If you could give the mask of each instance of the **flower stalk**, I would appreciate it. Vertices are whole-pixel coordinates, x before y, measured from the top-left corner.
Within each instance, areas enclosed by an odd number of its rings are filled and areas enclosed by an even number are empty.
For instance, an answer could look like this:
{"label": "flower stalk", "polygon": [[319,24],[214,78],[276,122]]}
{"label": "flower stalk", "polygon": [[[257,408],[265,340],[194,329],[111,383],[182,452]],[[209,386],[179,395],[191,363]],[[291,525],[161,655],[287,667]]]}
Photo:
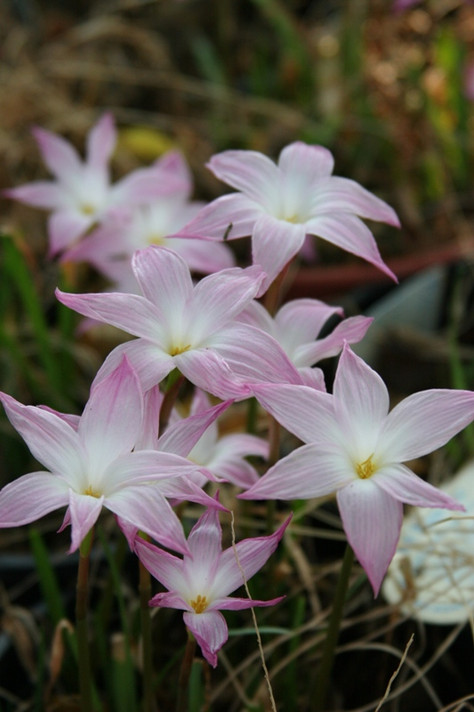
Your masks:
{"label": "flower stalk", "polygon": [[78,652],[78,662],[80,705],[81,712],[90,712],[94,709],[92,693],[92,678],[91,674],[87,618],[88,610],[90,553],[92,547],[93,533],[92,528],[82,542],[79,551],[79,560],[76,593],[76,629]]}

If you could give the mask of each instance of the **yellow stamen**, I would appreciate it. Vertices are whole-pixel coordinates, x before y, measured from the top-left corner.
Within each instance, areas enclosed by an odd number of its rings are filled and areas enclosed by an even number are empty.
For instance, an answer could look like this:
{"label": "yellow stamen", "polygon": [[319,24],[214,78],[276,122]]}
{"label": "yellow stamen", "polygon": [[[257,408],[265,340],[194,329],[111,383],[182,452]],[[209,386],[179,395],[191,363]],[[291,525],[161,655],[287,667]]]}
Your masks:
{"label": "yellow stamen", "polygon": [[102,496],[101,493],[93,489],[93,487],[89,485],[83,494],[91,496],[96,498],[100,498]]}
{"label": "yellow stamen", "polygon": [[207,608],[208,604],[207,598],[204,596],[198,595],[196,599],[191,601],[190,602],[190,603],[196,614],[200,614]]}
{"label": "yellow stamen", "polygon": [[372,461],[373,453],[364,461],[356,465],[356,472],[360,479],[367,479],[371,477],[375,472],[376,468]]}
{"label": "yellow stamen", "polygon": [[188,344],[184,346],[175,346],[170,348],[168,353],[172,356],[178,355],[187,351],[191,349],[191,344]]}
{"label": "yellow stamen", "polygon": [[158,235],[154,234],[156,235],[151,235],[148,240],[149,244],[160,245],[161,245],[165,244],[165,240],[162,236]]}
{"label": "yellow stamen", "polygon": [[92,205],[87,203],[83,203],[80,208],[82,213],[86,215],[93,215],[95,212],[95,207]]}

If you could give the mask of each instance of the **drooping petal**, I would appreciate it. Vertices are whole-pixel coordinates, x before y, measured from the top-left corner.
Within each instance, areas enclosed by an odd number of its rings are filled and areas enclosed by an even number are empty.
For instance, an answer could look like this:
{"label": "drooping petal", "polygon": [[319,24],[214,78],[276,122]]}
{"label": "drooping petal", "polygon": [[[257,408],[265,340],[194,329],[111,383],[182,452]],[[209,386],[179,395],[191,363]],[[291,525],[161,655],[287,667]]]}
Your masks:
{"label": "drooping petal", "polygon": [[211,666],[217,667],[217,653],[227,641],[228,635],[228,630],[227,625],[223,616],[219,611],[208,610],[199,614],[188,612],[184,612],[183,617],[184,623],[194,636],[200,647],[204,656]]}
{"label": "drooping petal", "polygon": [[285,599],[285,595],[267,600],[262,600],[234,597],[229,597],[213,600],[208,610],[242,610],[255,607],[267,607],[278,603]]}
{"label": "drooping petal", "polygon": [[117,136],[114,118],[110,112],[103,114],[88,134],[86,146],[87,162],[90,166],[96,170],[105,171],[109,160],[115,147]]}
{"label": "drooping petal", "polygon": [[143,418],[143,398],[138,377],[125,356],[115,371],[92,387],[90,397],[85,407],[79,424],[78,433],[89,456],[91,466],[97,474],[101,473],[108,464],[116,460],[119,456],[132,450],[138,438]]}
{"label": "drooping petal", "polygon": [[51,214],[48,219],[49,255],[51,257],[61,252],[71,245],[93,225],[94,220],[93,216],[80,213],[74,210],[65,209]]}
{"label": "drooping petal", "polygon": [[56,289],[55,294],[59,301],[82,315],[101,322],[110,324],[131,334],[161,344],[164,339],[164,333],[160,321],[160,313],[153,304],[142,296],[131,294],[109,292],[97,294],[72,294]]}
{"label": "drooping petal", "polygon": [[304,242],[307,230],[304,224],[287,222],[265,214],[260,217],[255,224],[252,236],[252,262],[261,266],[267,276],[263,283],[259,296],[264,292],[292,258],[298,253]]}
{"label": "drooping petal", "polygon": [[136,537],[134,544],[135,552],[145,567],[152,575],[157,580],[164,586],[171,591],[186,592],[186,583],[183,574],[183,560],[163,550],[140,537]]}
{"label": "drooping petal", "polygon": [[337,498],[343,526],[349,542],[357,558],[365,570],[372,586],[375,596],[377,596],[382,580],[395,553],[400,532],[403,514],[403,505],[384,491],[369,479],[358,479],[337,492]]}
{"label": "drooping petal", "polygon": [[319,445],[309,444],[298,448],[280,460],[263,475],[251,488],[238,496],[243,499],[279,499],[283,500],[308,499],[330,495],[353,480],[355,473],[348,460],[338,447],[330,452],[321,450]]}
{"label": "drooping petal", "polygon": [[67,200],[61,186],[51,181],[37,181],[1,191],[3,196],[14,199],[32,206],[49,210],[58,210],[67,206]]}
{"label": "drooping petal", "polygon": [[56,134],[39,127],[33,127],[32,132],[41,152],[43,160],[53,175],[67,183],[77,178],[82,172],[82,164],[78,154],[72,145],[62,137]]}
{"label": "drooping petal", "polygon": [[85,494],[81,494],[70,490],[69,493],[69,513],[71,528],[71,545],[69,551],[71,553],[77,550],[85,537],[96,522],[100,514],[104,501],[104,496],[96,497]]}
{"label": "drooping petal", "polygon": [[383,261],[374,238],[368,227],[356,216],[344,213],[340,213],[335,215],[321,214],[309,219],[306,223],[306,232],[326,240],[357,256],[361,257],[378,268],[396,282],[398,281],[396,277]]}
{"label": "drooping petal", "polygon": [[218,198],[207,205],[186,225],[175,233],[172,237],[184,237],[205,238],[209,240],[230,240],[251,235],[256,221],[264,210],[253,200],[243,194],[229,194]]}
{"label": "drooping petal", "polygon": [[169,504],[158,488],[149,483],[135,486],[128,486],[114,492],[106,497],[105,504],[115,514],[149,535],[168,548],[183,553],[187,553],[188,549],[181,523]]}
{"label": "drooping petal", "polygon": [[15,527],[30,523],[61,507],[69,505],[69,487],[65,480],[48,472],[34,472],[23,476],[4,486],[0,492],[0,527]]}
{"label": "drooping petal", "polygon": [[244,581],[248,581],[266,562],[276,549],[285,531],[291,520],[291,515],[272,535],[245,539],[237,543],[234,547],[230,547],[221,553],[213,587],[213,597],[221,599],[243,585]]}
{"label": "drooping petal", "polygon": [[127,357],[138,376],[144,392],[158,384],[172,371],[175,366],[174,359],[157,345],[142,339],[137,339],[117,346],[107,357],[96,375],[94,380],[98,382],[104,378],[117,368],[125,355]]}
{"label": "drooping petal", "polygon": [[204,411],[195,414],[171,424],[167,428],[163,435],[159,438],[157,446],[159,450],[178,454],[187,457],[196,443],[207,429],[217,418],[222,413],[233,403],[232,398]]}
{"label": "drooping petal", "polygon": [[26,406],[20,403],[10,396],[0,392],[0,397],[9,420],[25,441],[34,457],[47,468],[53,472],[62,475],[72,487],[77,486],[80,482],[84,460],[84,452],[78,436],[74,429],[58,415],[53,412],[33,406]]}
{"label": "drooping petal", "polygon": [[322,213],[327,214],[331,212],[337,214],[341,212],[354,213],[360,217],[386,223],[396,227],[400,227],[400,222],[394,210],[385,202],[354,181],[343,177],[332,176],[314,189],[312,197],[312,210],[316,216]]}
{"label": "drooping petal", "polygon": [[288,430],[305,443],[315,443],[319,445],[323,445],[333,441],[333,437],[340,431],[334,414],[333,396],[306,386],[291,385],[263,384],[252,386],[252,390],[258,401]]}
{"label": "drooping petal", "polygon": [[386,462],[400,462],[424,455],[442,446],[467,425],[474,420],[474,393],[469,391],[442,389],[432,389],[413,394],[402,401],[391,411],[386,420],[380,436],[380,444],[377,450]]}
{"label": "drooping petal", "polygon": [[373,320],[371,317],[355,316],[343,320],[328,336],[315,342],[303,344],[295,349],[294,354],[294,363],[299,367],[303,367],[312,365],[325,358],[336,356],[342,349],[345,341],[349,344],[358,343],[365,335]]}
{"label": "drooping petal", "polygon": [[228,150],[213,156],[207,166],[219,179],[238,190],[267,209],[271,210],[278,205],[278,187],[279,173],[278,169],[271,159],[256,151],[240,150]]}
{"label": "drooping petal", "polygon": [[399,501],[411,505],[416,506],[436,508],[442,508],[459,511],[464,511],[465,507],[441,490],[424,481],[403,465],[387,465],[373,475],[373,481],[387,493]]}

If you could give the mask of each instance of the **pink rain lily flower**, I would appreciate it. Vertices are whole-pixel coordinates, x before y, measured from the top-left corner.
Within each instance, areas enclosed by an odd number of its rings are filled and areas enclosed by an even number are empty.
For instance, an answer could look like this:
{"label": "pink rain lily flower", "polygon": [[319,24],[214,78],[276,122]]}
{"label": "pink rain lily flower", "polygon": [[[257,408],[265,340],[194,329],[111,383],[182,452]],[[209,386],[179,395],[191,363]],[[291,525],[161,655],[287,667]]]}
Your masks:
{"label": "pink rain lily flower", "polygon": [[248,381],[300,382],[298,373],[274,339],[260,330],[235,321],[236,317],[254,297],[259,289],[263,276],[259,267],[254,266],[246,269],[232,268],[204,277],[198,284],[194,285],[187,265],[180,256],[164,247],[152,246],[136,252],[132,260],[132,268],[143,295],[115,293],[91,294],[68,294],[57,290],[56,294],[61,302],[87,317],[113,325],[140,338],[119,346],[110,353],[96,378],[101,379],[116,367],[123,355],[127,356],[138,374],[144,391],[149,390],[176,368],[192,383],[220,398],[247,397],[249,393]]}
{"label": "pink rain lily flower", "polygon": [[[256,470],[245,458],[251,455],[267,459],[269,452],[269,445],[266,440],[247,433],[230,433],[219,436],[219,432],[216,418],[224,409],[220,406],[210,408],[209,400],[206,394],[198,389],[195,394],[191,406],[190,417],[183,419],[175,414],[172,422],[158,442],[161,447],[171,448],[171,451],[181,454],[213,474],[217,481],[226,481],[243,488],[247,488],[257,481],[259,476]],[[182,438],[183,433],[189,430],[190,424],[203,420],[207,414],[216,410],[216,417],[211,420],[196,441],[193,447],[187,452],[180,451],[178,443]],[[202,485],[208,480],[202,472],[198,472],[189,477]]]}
{"label": "pink rain lily flower", "polygon": [[289,522],[290,518],[272,535],[246,539],[223,551],[221,542],[222,532],[216,509],[208,509],[193,528],[188,538],[189,553],[181,559],[139,538],[135,539],[135,550],[141,561],[154,577],[169,590],[152,597],[150,606],[167,607],[185,611],[183,617],[186,626],[196,639],[206,660],[213,666],[217,666],[217,654],[228,638],[227,624],[220,610],[235,610],[274,605],[285,597],[280,597],[265,601],[228,596],[235,590],[254,575],[265,563],[275,550]]}
{"label": "pink rain lily flower", "polygon": [[247,499],[307,499],[336,494],[343,526],[349,542],[368,576],[376,596],[397,545],[403,516],[403,503],[418,506],[463,510],[463,506],[442,491],[423,481],[402,463],[424,455],[440,447],[474,419],[474,392],[437,389],[419,392],[404,399],[389,414],[389,397],[387,389],[380,377],[345,345],[336,374],[333,395],[302,386],[284,385],[263,385],[255,387],[255,394],[264,407],[286,428],[306,444],[281,460],[241,497]]}
{"label": "pink rain lily flower", "polygon": [[207,274],[234,266],[235,260],[229,247],[225,244],[199,239],[184,239],[167,237],[177,231],[195,217],[204,204],[197,201],[191,202],[192,180],[188,165],[180,152],[171,150],[154,165],[175,180],[179,185],[171,194],[159,196],[152,201],[134,208],[129,215],[121,216],[119,220],[109,219],[63,255],[63,261],[84,261],[91,264],[114,284],[116,291],[132,292],[137,293],[139,289],[131,267],[131,259],[134,252],[153,244],[162,245],[180,254],[188,265],[191,271]]}
{"label": "pink rain lily flower", "polygon": [[[80,418],[64,416],[46,408],[23,405],[7,394],[0,393],[0,398],[10,421],[24,439],[34,457],[49,470],[27,474],[8,484],[0,492],[0,527],[14,527],[29,523],[63,506],[68,507],[63,525],[71,524],[71,552],[77,549],[98,518],[103,506],[107,508],[129,525],[142,530],[166,546],[180,552],[187,552],[187,543],[180,523],[164,495],[181,495],[180,481],[197,470],[198,466],[175,454],[150,450],[132,451],[140,437],[143,418],[143,398],[138,378],[127,360],[123,359],[118,367],[91,389],[91,395]],[[175,490],[170,483],[173,478],[176,482]],[[159,487],[162,481],[166,490]]]}
{"label": "pink rain lily flower", "polygon": [[306,298],[286,302],[273,317],[259,302],[251,302],[237,319],[266,331],[278,342],[297,369],[305,385],[316,387],[320,390],[325,390],[324,377],[320,369],[312,368],[315,364],[323,359],[338,355],[343,347],[344,343],[358,343],[365,335],[373,319],[368,317],[360,316],[350,317],[342,321],[324,338],[317,338],[327,320],[334,315],[343,316],[343,308],[328,305],[318,300]]}
{"label": "pink rain lily flower", "polygon": [[38,127],[32,130],[45,163],[54,177],[54,181],[38,181],[4,191],[4,195],[33,206],[51,211],[48,226],[51,255],[55,255],[71,245],[95,224],[101,222],[114,213],[120,215],[132,206],[143,204],[157,197],[170,194],[182,187],[182,181],[159,164],[133,172],[111,186],[108,162],[116,144],[116,131],[112,115],[106,112],[88,133],[85,162],[81,159],[73,146],[60,136]]}
{"label": "pink rain lily flower", "polygon": [[222,196],[205,207],[178,235],[183,237],[189,235],[200,236],[218,240],[252,236],[253,262],[262,266],[267,275],[263,288],[263,292],[285,266],[303,248],[306,235],[318,236],[370,262],[396,281],[396,278],[383,261],[371,232],[359,218],[365,218],[399,226],[399,221],[393,208],[352,180],[332,175],[334,161],[331,152],[324,147],[295,142],[282,149],[277,166],[267,157],[255,151],[233,150],[223,152],[212,157],[208,166],[217,177],[237,189],[239,193]]}

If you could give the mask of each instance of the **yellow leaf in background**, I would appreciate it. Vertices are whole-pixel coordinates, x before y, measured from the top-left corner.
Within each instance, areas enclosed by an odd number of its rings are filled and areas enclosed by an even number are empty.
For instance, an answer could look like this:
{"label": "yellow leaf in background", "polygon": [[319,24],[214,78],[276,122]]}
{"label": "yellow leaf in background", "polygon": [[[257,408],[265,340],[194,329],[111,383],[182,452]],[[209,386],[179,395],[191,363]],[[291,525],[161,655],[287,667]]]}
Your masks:
{"label": "yellow leaf in background", "polygon": [[138,126],[121,129],[119,132],[118,147],[132,153],[137,157],[144,160],[153,160],[175,147],[175,143],[170,137],[156,129],[145,127]]}

